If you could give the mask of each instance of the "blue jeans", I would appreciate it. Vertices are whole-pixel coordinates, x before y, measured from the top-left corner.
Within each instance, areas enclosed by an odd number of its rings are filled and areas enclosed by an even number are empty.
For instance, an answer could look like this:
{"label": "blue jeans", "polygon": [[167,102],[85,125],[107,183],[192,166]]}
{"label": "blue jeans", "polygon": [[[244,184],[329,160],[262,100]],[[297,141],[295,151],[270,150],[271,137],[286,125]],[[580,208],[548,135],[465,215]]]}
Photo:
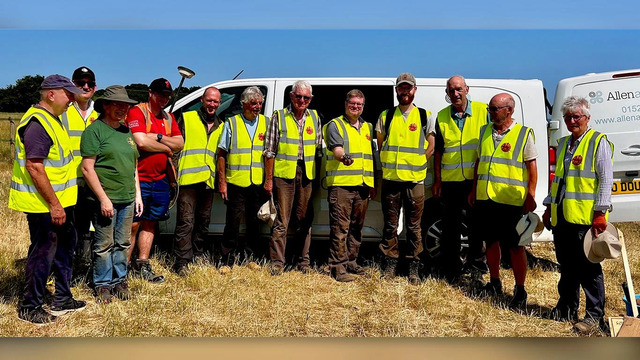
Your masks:
{"label": "blue jeans", "polygon": [[127,204],[113,204],[114,212],[114,218],[109,218],[101,215],[99,202],[94,202],[93,209],[92,219],[95,229],[95,237],[93,245],[93,281],[96,287],[105,286],[112,286],[125,280],[127,272],[127,264],[128,250],[130,246],[130,237],[133,217],[135,207],[134,202]]}

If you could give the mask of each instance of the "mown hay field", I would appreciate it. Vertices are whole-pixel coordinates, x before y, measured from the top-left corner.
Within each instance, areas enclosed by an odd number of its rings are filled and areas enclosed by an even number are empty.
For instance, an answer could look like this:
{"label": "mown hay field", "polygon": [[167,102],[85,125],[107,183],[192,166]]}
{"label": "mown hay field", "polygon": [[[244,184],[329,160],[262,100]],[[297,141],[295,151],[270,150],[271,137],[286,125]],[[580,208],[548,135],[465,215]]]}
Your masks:
{"label": "mown hay field", "polygon": [[[136,279],[129,281],[135,298],[127,302],[119,301],[106,305],[97,304],[88,285],[80,284],[72,289],[75,297],[89,302],[85,310],[77,313],[63,316],[53,325],[38,327],[17,320],[17,310],[22,292],[25,260],[29,244],[29,238],[25,216],[7,208],[11,169],[8,142],[3,140],[0,144],[0,239],[0,336],[13,337],[350,337],[572,337],[571,324],[541,319],[540,314],[554,306],[558,298],[556,288],[560,273],[535,266],[529,270],[526,286],[529,296],[526,312],[514,312],[506,307],[512,293],[513,276],[510,270],[501,270],[506,293],[505,298],[490,300],[473,296],[471,290],[472,281],[466,277],[458,286],[452,286],[441,280],[429,277],[419,286],[410,285],[401,276],[392,281],[380,279],[379,265],[371,261],[366,262],[368,274],[351,283],[338,283],[320,271],[310,274],[289,271],[278,277],[272,277],[266,266],[256,270],[245,266],[236,266],[224,274],[207,262],[199,261],[185,279],[170,272],[171,261],[166,254],[157,253],[152,260],[154,268],[168,278],[164,284],[152,284]],[[607,316],[617,316],[625,313],[620,284],[625,281],[622,260],[604,261]],[[636,286],[640,288],[638,270],[640,263],[640,223],[617,224],[624,235]],[[530,250],[539,259],[555,261],[552,243],[535,243]],[[9,127],[6,121],[0,121],[0,140],[9,139]],[[584,314],[584,295],[580,312]],[[317,264],[316,269],[321,270],[323,264]]]}

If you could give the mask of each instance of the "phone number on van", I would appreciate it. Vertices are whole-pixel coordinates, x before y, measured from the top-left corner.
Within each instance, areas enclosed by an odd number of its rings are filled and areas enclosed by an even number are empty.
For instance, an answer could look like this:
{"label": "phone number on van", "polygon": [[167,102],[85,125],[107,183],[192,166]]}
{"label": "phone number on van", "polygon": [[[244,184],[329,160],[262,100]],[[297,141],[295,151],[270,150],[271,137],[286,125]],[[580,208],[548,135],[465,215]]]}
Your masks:
{"label": "phone number on van", "polygon": [[622,105],[621,110],[623,113],[632,112],[640,112],[640,105],[632,105],[628,106],[623,106]]}

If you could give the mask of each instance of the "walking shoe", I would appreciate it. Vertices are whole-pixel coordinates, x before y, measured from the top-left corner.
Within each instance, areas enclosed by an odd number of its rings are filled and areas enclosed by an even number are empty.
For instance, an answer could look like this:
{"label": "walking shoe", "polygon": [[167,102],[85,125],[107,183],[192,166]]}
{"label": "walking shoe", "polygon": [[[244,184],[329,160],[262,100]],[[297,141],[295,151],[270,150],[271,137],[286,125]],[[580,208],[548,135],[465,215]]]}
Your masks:
{"label": "walking shoe", "polygon": [[350,282],[356,280],[356,277],[352,274],[345,272],[343,273],[337,274],[334,276],[333,276],[336,281],[341,282]]}
{"label": "walking shoe", "polygon": [[479,290],[478,295],[481,297],[493,297],[498,296],[503,294],[502,285],[500,280],[498,279],[490,279],[492,280],[488,283],[487,283]]}
{"label": "walking shoe", "polygon": [[520,291],[517,286],[514,289],[514,295],[512,299],[509,304],[509,307],[512,308],[516,309],[521,308],[525,308],[528,295],[524,287],[523,288],[522,286]]}
{"label": "walking shoe", "polygon": [[49,313],[42,308],[42,306],[39,306],[35,308],[21,308],[18,312],[18,318],[23,321],[31,323],[38,326],[48,325],[56,321],[57,317]]}
{"label": "walking shoe", "polygon": [[594,319],[589,317],[584,319],[581,321],[574,324],[572,330],[577,333],[581,335],[591,335],[600,332],[600,327],[598,322]]}
{"label": "walking shoe", "polygon": [[393,258],[385,257],[384,261],[383,262],[383,269],[382,278],[387,279],[393,279],[396,275],[396,269],[398,261],[398,260]]}
{"label": "walking shoe", "polygon": [[56,306],[52,306],[50,310],[51,314],[58,316],[64,315],[68,313],[83,310],[86,306],[86,302],[81,300],[75,300],[74,298],[70,297],[61,305]]}
{"label": "walking shoe", "polygon": [[365,276],[366,275],[366,271],[363,267],[356,264],[356,265],[351,267],[347,267],[347,272],[353,274],[361,276]]}
{"label": "walking shoe", "polygon": [[113,289],[113,295],[119,299],[125,301],[131,299],[132,296],[128,286],[128,284],[125,280],[121,282],[116,284]]}
{"label": "walking shoe", "polygon": [[308,265],[298,265],[297,267],[296,265],[296,270],[304,274],[308,274],[313,273],[313,269]]}
{"label": "walking shoe", "polygon": [[271,275],[274,276],[279,276],[283,274],[283,266],[279,264],[273,264],[271,267]]}
{"label": "walking shoe", "polygon": [[154,283],[163,283],[165,280],[164,276],[155,274],[153,270],[149,261],[147,260],[136,260],[137,266],[139,270],[138,275],[143,279],[149,282]]}
{"label": "walking shoe", "polygon": [[409,271],[408,282],[413,285],[417,285],[421,283],[422,281],[419,274],[419,271],[421,264],[419,261],[412,261],[409,267]]}
{"label": "walking shoe", "polygon": [[95,289],[96,302],[102,304],[107,304],[111,302],[113,297],[112,294],[111,288],[107,286],[100,286]]}

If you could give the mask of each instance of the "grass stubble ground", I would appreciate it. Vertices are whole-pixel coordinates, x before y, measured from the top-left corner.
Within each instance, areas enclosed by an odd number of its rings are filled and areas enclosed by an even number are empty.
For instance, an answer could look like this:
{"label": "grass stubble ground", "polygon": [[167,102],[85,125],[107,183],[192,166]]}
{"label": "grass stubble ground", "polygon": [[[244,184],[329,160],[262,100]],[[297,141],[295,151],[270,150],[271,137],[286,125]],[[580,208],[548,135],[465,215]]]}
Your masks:
{"label": "grass stubble ground", "polygon": [[[151,260],[155,269],[166,276],[165,284],[151,284],[138,279],[129,280],[135,299],[102,305],[96,303],[89,287],[82,283],[71,289],[75,297],[89,302],[85,310],[77,313],[63,316],[53,325],[37,327],[17,319],[17,309],[22,293],[24,265],[30,239],[24,214],[7,209],[11,169],[7,142],[1,142],[0,153],[4,155],[0,164],[0,308],[0,336],[7,337],[572,337],[571,324],[541,319],[539,315],[554,306],[557,300],[556,285],[560,274],[535,267],[529,270],[526,285],[529,296],[526,312],[513,312],[506,305],[512,293],[513,279],[511,270],[500,271],[507,296],[497,300],[473,297],[469,291],[469,281],[455,288],[441,280],[429,277],[420,286],[409,285],[404,278],[399,277],[391,281],[380,279],[379,265],[368,262],[367,275],[351,283],[338,283],[320,271],[307,275],[292,270],[279,277],[271,276],[267,267],[257,270],[244,266],[234,266],[230,273],[222,274],[213,266],[204,262],[197,262],[185,279],[170,272],[170,262],[164,255],[157,255]],[[607,317],[625,314],[621,284],[625,280],[622,259],[604,261]],[[617,225],[624,234],[635,286],[640,288],[637,271],[640,261],[640,223],[623,223]],[[534,243],[530,250],[536,257],[555,261],[552,243]],[[0,125],[2,134],[8,134],[8,126]],[[582,295],[580,313],[584,314],[584,295]]]}

